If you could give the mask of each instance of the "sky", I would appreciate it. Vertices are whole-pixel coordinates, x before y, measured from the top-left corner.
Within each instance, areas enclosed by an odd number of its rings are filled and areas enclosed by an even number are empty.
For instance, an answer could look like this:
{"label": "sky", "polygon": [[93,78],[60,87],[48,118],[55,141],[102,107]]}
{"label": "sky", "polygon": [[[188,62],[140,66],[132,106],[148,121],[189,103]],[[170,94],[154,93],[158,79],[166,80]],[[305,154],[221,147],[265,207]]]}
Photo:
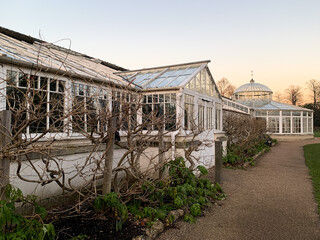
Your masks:
{"label": "sky", "polygon": [[[163,0],[100,0],[76,0],[52,0],[42,1],[38,0],[26,1],[11,0],[1,2],[0,26],[50,42],[66,47],[71,45],[71,49],[95,57],[131,70],[143,68],[206,60],[211,60],[209,67],[216,82],[225,76],[234,85],[238,87],[250,81],[252,70],[255,81],[266,85],[274,92],[284,93],[290,85],[298,85],[306,90],[306,81],[310,79],[320,80],[320,0],[314,0]],[[307,90],[304,99],[308,98]]]}

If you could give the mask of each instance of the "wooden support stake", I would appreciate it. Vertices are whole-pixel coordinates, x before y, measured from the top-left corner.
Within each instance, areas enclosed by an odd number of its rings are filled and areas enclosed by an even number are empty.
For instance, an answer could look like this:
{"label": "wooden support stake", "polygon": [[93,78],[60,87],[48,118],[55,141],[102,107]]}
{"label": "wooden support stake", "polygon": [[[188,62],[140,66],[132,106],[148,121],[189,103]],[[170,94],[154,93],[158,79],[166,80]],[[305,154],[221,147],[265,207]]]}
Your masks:
{"label": "wooden support stake", "polygon": [[10,135],[11,137],[11,113],[9,110],[5,110],[0,112],[0,147],[1,153],[3,157],[0,160],[0,199],[4,199],[5,198],[5,194],[4,193],[6,187],[9,182],[10,163],[10,159],[9,158],[4,156],[7,149],[6,149],[9,144],[10,144],[11,140]]}
{"label": "wooden support stake", "polygon": [[114,154],[114,146],[116,127],[116,117],[111,117],[111,118],[108,122],[108,138],[106,144],[106,150],[105,161],[103,179],[103,183],[102,194],[106,194],[111,192],[112,173],[112,169]]}
{"label": "wooden support stake", "polygon": [[215,143],[215,182],[221,184],[222,178],[221,180],[222,163],[222,141],[218,140],[216,140]]}
{"label": "wooden support stake", "polygon": [[161,124],[159,128],[159,138],[158,136],[159,144],[158,148],[159,154],[159,179],[161,179],[163,178],[163,174],[164,158],[165,160],[164,153],[164,142],[163,135],[164,131],[163,130],[163,125]]}

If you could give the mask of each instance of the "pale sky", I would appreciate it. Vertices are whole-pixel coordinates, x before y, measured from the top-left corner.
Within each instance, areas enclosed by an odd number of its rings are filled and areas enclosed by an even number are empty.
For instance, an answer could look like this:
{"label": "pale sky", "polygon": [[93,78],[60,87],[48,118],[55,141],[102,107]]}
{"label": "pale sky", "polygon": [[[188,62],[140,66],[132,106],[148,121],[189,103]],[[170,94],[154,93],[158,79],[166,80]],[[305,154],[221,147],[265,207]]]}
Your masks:
{"label": "pale sky", "polygon": [[[43,40],[50,42],[55,42],[62,39],[71,39],[71,49],[118,65],[130,69],[136,69],[204,60],[211,60],[209,67],[216,82],[224,76],[233,84],[238,87],[251,79],[251,70],[253,70],[256,82],[265,84],[275,92],[282,92],[291,85],[299,85],[305,89],[305,82],[310,79],[320,79],[320,0],[183,0],[119,0],[110,1],[86,0],[24,1],[11,0],[1,2],[0,25],[7,28],[38,38],[40,33]],[[64,40],[56,44],[68,47],[70,41]]]}

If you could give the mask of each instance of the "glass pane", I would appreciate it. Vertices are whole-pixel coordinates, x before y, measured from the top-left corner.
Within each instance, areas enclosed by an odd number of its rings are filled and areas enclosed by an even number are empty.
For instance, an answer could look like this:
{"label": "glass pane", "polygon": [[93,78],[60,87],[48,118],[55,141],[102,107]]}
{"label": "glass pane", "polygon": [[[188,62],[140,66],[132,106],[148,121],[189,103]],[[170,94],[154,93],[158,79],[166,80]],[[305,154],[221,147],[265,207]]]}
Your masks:
{"label": "glass pane", "polygon": [[79,93],[78,94],[82,96],[84,95],[84,85],[83,84],[79,84]]}
{"label": "glass pane", "polygon": [[34,75],[31,75],[30,78],[30,87],[33,88],[38,89],[38,76]]}
{"label": "glass pane", "polygon": [[48,78],[42,77],[40,77],[40,89],[43,90],[47,90],[48,80]]}
{"label": "glass pane", "polygon": [[164,95],[163,94],[159,94],[159,102],[164,102]]}
{"label": "glass pane", "polygon": [[268,115],[271,116],[279,116],[280,115],[280,111],[268,111]]}
{"label": "glass pane", "polygon": [[171,82],[172,81],[176,78],[174,75],[173,77],[169,77],[160,83],[159,83],[157,87],[167,87]]}
{"label": "glass pane", "polygon": [[27,74],[19,73],[19,80],[18,84],[19,83],[18,85],[21,87],[27,87],[27,80],[28,76]]}
{"label": "glass pane", "polygon": [[282,116],[291,116],[291,111],[282,111]]}
{"label": "glass pane", "polygon": [[58,89],[59,87],[58,91],[59,89],[59,92],[64,92],[65,86],[65,81],[61,81],[60,79],[59,84]]}
{"label": "glass pane", "polygon": [[163,77],[167,77],[173,75],[173,77],[176,70],[177,69],[171,69],[169,70],[168,70],[160,76]]}
{"label": "glass pane", "polygon": [[17,72],[8,70],[7,73],[7,84],[10,85],[15,85],[17,77]]}
{"label": "glass pane", "polygon": [[148,85],[148,87],[158,87],[158,85],[166,78],[164,77],[161,77],[157,78]]}
{"label": "glass pane", "polygon": [[168,86],[172,87],[170,86],[178,86],[188,78],[190,76],[182,75],[184,76],[180,76],[176,78],[173,82],[168,85]]}
{"label": "glass pane", "polygon": [[285,133],[291,133],[291,117],[283,117],[282,120],[282,132]]}
{"label": "glass pane", "polygon": [[52,79],[50,81],[50,91],[54,91],[54,93],[57,89],[57,81]]}
{"label": "glass pane", "polygon": [[165,102],[170,102],[170,94],[165,94]]}
{"label": "glass pane", "polygon": [[195,67],[189,68],[184,72],[184,75],[189,75],[195,72],[199,67],[199,66]]}

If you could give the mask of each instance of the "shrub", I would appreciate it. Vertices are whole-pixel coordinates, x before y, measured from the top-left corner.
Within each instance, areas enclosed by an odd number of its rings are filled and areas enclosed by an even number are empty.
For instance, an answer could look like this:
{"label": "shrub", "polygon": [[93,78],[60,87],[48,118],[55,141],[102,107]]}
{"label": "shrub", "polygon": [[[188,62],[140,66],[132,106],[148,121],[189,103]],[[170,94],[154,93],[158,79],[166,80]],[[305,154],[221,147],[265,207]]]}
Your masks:
{"label": "shrub", "polygon": [[[22,239],[47,240],[51,240],[55,239],[55,232],[54,227],[51,223],[47,224],[43,224],[43,219],[46,215],[45,209],[36,204],[36,198],[33,194],[26,197],[24,197],[20,189],[14,187],[9,184],[6,189],[6,196],[8,200],[0,200],[0,229],[2,230],[0,233],[0,239]],[[15,213],[15,202],[30,203],[35,206],[35,213],[36,213],[33,217],[27,218]]]}
{"label": "shrub", "polygon": [[128,210],[126,205],[121,203],[116,193],[112,192],[105,195],[102,195],[96,198],[94,205],[95,209],[104,213],[104,214],[113,218],[115,218],[116,222],[116,231],[122,230],[122,226],[125,221],[127,220],[128,216]]}
{"label": "shrub", "polygon": [[[203,208],[205,208],[212,199],[223,199],[224,195],[220,185],[211,183],[208,179],[204,179],[196,176],[192,170],[186,167],[185,160],[181,157],[174,160],[175,161],[170,161],[166,166],[169,170],[169,178],[154,182],[148,181],[143,184],[141,195],[136,195],[133,201],[128,206],[128,210],[138,219],[145,218],[152,222],[158,219],[162,220],[168,217],[169,211],[176,209],[182,208],[189,212],[184,217],[185,221],[191,222],[195,221],[194,217],[201,215]],[[197,169],[199,171],[201,176],[208,173],[207,169],[203,166],[198,166]],[[167,219],[167,222],[172,222],[172,219]]]}

